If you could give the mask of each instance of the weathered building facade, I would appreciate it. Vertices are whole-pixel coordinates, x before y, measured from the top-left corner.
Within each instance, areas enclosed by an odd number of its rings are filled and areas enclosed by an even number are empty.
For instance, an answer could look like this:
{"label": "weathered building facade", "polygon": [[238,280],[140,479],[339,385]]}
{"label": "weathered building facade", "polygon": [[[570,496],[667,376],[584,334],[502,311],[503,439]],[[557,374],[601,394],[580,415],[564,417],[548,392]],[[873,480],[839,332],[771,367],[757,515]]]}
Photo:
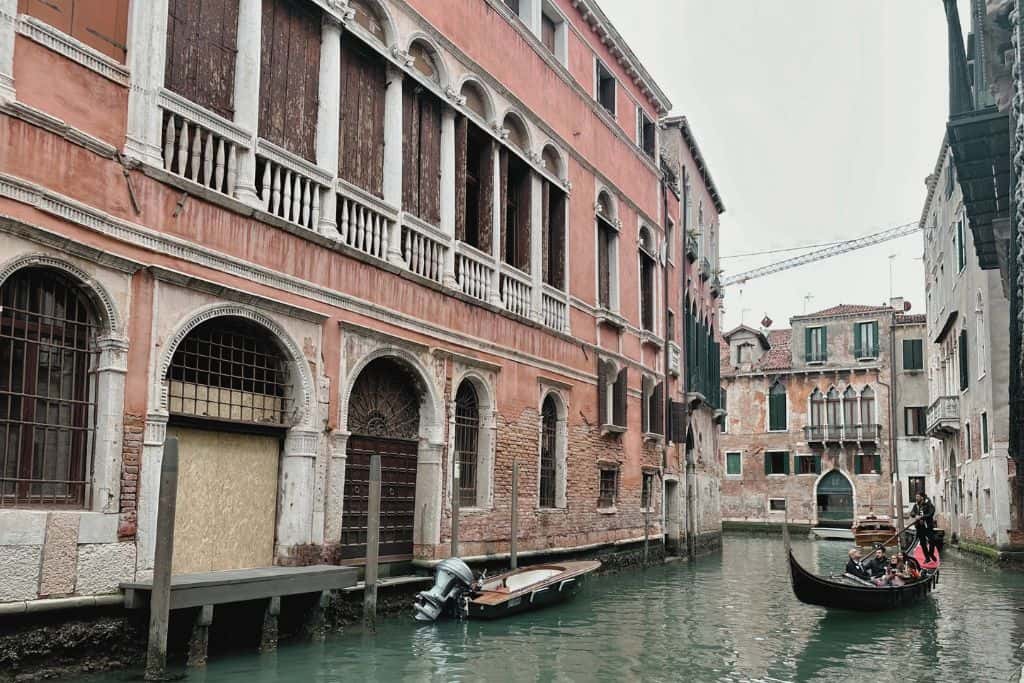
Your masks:
{"label": "weathered building facade", "polygon": [[[741,326],[727,333],[721,357],[723,391],[727,394],[729,409],[719,455],[725,472],[722,487],[722,515],[725,522],[764,524],[792,523],[825,526],[849,526],[857,516],[874,512],[888,515],[893,509],[892,425],[893,343],[898,336],[902,345],[915,336],[919,344],[924,332],[924,319],[903,315],[903,300],[893,300],[896,307],[843,305],[791,319],[791,329],[764,331]],[[911,363],[909,379],[922,372]],[[897,396],[904,372],[896,372]]]}
{"label": "weathered building facade", "polygon": [[[362,560],[366,553],[368,464],[375,452],[383,459],[381,555],[426,564],[450,553],[452,495],[459,497],[461,555],[498,557],[509,551],[510,473],[519,464],[520,553],[623,546],[663,534],[663,482],[683,480],[683,430],[666,407],[687,395],[681,363],[687,223],[717,228],[721,204],[688,131],[671,180],[661,166],[658,122],[671,105],[594,2],[583,1],[413,0],[123,0],[107,3],[0,0],[0,348],[3,445],[0,454],[0,601],[102,593],[152,570],[158,479],[165,439],[176,435],[182,452],[174,571]],[[709,277],[697,274],[689,301],[713,339],[715,313]],[[696,436],[698,459],[713,459],[713,438]]]}
{"label": "weathered building facade", "polygon": [[1009,325],[1009,302],[1004,292],[998,270],[980,268],[975,249],[974,239],[947,143],[943,141],[934,173],[927,178],[928,195],[921,219],[924,241],[929,350],[928,355],[929,406],[926,427],[931,440],[929,491],[936,504],[941,525],[959,539],[1006,548],[1014,523],[1011,508],[1012,463],[1009,459],[1009,404],[1006,398],[1010,369],[1010,347],[1005,342]]}

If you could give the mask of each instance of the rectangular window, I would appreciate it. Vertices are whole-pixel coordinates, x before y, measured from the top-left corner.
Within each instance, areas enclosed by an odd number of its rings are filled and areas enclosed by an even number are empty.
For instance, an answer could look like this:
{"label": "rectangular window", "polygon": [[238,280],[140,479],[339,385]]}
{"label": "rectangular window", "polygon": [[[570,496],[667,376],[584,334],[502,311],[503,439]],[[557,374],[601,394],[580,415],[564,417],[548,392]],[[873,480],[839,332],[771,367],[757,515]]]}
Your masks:
{"label": "rectangular window", "polygon": [[378,197],[383,197],[384,119],[386,80],[386,62],[375,52],[357,40],[343,40],[341,47],[341,114],[339,130],[339,176],[346,181]]}
{"label": "rectangular window", "polygon": [[738,476],[742,475],[742,454],[739,452],[726,452],[726,474],[729,476]]}
{"label": "rectangular window", "polygon": [[962,272],[966,265],[965,229],[965,218],[962,217],[957,221],[956,228],[955,240],[957,264],[957,272]]}
{"label": "rectangular window", "polygon": [[990,445],[989,438],[989,433],[987,413],[982,411],[981,415],[982,445],[982,451],[983,455],[989,454]]}
{"label": "rectangular window", "polygon": [[854,457],[854,468],[855,474],[881,474],[881,454],[872,452],[857,453]]}
{"label": "rectangular window", "polygon": [[727,404],[728,393],[725,387],[721,387],[720,392],[720,406],[721,410],[727,413],[721,417],[720,426],[720,432],[726,433],[728,429],[728,402]]}
{"label": "rectangular window", "polygon": [[972,425],[969,417],[965,422],[965,429],[966,459],[970,461],[973,457],[973,446]]}
{"label": "rectangular window", "polygon": [[969,386],[968,348],[967,337],[967,333],[965,329],[960,331],[958,343],[959,367],[959,386],[961,391],[966,390]]}
{"label": "rectangular window", "polygon": [[614,116],[616,111],[616,82],[614,77],[610,70],[599,60],[595,59],[596,89],[595,95],[597,100],[605,110]]}
{"label": "rectangular window", "polygon": [[905,434],[908,436],[924,436],[926,429],[925,423],[926,419],[926,407],[905,407]]}
{"label": "rectangular window", "polygon": [[913,500],[917,493],[925,494],[925,476],[910,476],[908,479],[909,500]]}
{"label": "rectangular window", "polygon": [[876,321],[855,323],[854,328],[854,354],[857,359],[868,358],[877,358],[879,353],[878,322]]}
{"label": "rectangular window", "polygon": [[614,279],[618,233],[612,225],[600,216],[597,220],[598,280],[598,305],[606,310],[612,310],[613,306]]}
{"label": "rectangular window", "polygon": [[786,510],[786,499],[773,498],[769,500],[769,512],[782,512]]}
{"label": "rectangular window", "polygon": [[821,455],[795,455],[796,474],[820,474],[821,470]]}
{"label": "rectangular window", "polygon": [[567,199],[563,191],[545,179],[542,183],[542,224],[544,228],[542,236],[542,280],[547,284],[560,290],[564,288],[566,211]]}
{"label": "rectangular window", "polygon": [[500,195],[503,239],[501,244],[503,261],[524,272],[530,272],[531,195],[532,191],[531,169],[518,157],[502,147],[499,153],[501,185]]}
{"label": "rectangular window", "polygon": [[645,509],[648,509],[652,507],[652,496],[654,481],[654,474],[650,472],[644,472],[642,476],[641,507]]}
{"label": "rectangular window", "polygon": [[675,341],[675,313],[671,310],[666,310],[666,341]]}
{"label": "rectangular window", "polygon": [[806,328],[805,333],[805,360],[810,363],[817,362],[823,362],[827,360],[827,328],[823,326]]}
{"label": "rectangular window", "polygon": [[639,256],[640,296],[641,325],[643,330],[654,332],[654,297],[656,264],[654,258],[641,248]]}
{"label": "rectangular window", "polygon": [[765,475],[787,475],[790,473],[789,460],[789,451],[765,451]]}
{"label": "rectangular window", "polygon": [[905,339],[903,342],[903,368],[905,371],[910,370],[923,370],[923,340],[919,339]]}
{"label": "rectangular window", "polygon": [[604,508],[612,507],[616,504],[618,485],[618,469],[600,469],[599,489],[598,508]]}
{"label": "rectangular window", "polygon": [[[456,148],[456,200],[455,231],[456,239],[472,246],[489,255],[492,250],[493,228],[493,200],[494,176],[493,172],[495,148],[493,140],[480,128],[469,121],[466,116],[457,115],[455,128]],[[345,44],[357,41],[343,41],[343,50]]]}
{"label": "rectangular window", "polygon": [[769,392],[769,431],[783,431],[787,429],[787,402],[786,389],[782,384],[777,382],[771,388]]}
{"label": "rectangular window", "polygon": [[[126,60],[126,43],[129,0],[18,0],[18,11],[32,16],[112,58],[121,64]],[[233,3],[213,2],[212,14],[224,11],[232,11],[226,6]],[[201,10],[197,7],[191,11],[198,15]],[[215,27],[211,32],[219,31],[219,27]],[[237,17],[237,1],[234,10]],[[235,27],[231,26],[232,37]],[[208,11],[205,6],[202,11]]]}
{"label": "rectangular window", "polygon": [[637,144],[650,158],[654,159],[656,148],[656,132],[655,123],[646,114],[642,108],[637,106]]}

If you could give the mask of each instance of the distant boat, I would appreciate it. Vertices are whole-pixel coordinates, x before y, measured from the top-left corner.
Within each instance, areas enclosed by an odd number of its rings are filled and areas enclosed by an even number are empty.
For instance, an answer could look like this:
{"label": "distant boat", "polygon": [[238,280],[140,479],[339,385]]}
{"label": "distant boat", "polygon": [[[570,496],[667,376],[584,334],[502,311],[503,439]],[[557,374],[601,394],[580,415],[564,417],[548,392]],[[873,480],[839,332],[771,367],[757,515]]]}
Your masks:
{"label": "distant boat", "polygon": [[853,532],[849,529],[843,528],[819,527],[812,527],[811,532],[816,538],[831,540],[854,540]]}
{"label": "distant boat", "polygon": [[899,535],[898,530],[889,516],[869,514],[858,518],[852,527],[853,538],[858,546],[872,546],[876,544],[883,544],[887,546],[896,546],[899,542]]}

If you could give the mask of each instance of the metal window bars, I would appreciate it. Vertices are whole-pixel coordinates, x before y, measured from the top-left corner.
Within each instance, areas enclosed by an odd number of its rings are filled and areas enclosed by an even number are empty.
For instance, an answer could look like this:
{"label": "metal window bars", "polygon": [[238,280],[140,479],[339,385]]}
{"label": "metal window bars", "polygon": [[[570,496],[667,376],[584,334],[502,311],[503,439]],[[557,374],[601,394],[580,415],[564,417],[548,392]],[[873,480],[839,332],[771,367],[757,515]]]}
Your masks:
{"label": "metal window bars", "polygon": [[477,505],[477,487],[478,453],[480,423],[477,393],[468,381],[462,383],[457,393],[455,419],[455,444],[456,458],[459,469],[459,505],[472,507]]}

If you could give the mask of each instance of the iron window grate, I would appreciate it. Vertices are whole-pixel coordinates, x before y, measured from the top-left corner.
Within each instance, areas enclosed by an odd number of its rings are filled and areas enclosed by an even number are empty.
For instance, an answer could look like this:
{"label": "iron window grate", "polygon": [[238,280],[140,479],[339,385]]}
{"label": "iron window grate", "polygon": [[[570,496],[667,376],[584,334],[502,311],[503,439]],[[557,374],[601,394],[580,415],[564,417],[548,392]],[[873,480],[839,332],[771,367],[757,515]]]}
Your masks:
{"label": "iron window grate", "polygon": [[456,398],[455,431],[455,443],[456,457],[459,469],[459,506],[475,506],[477,502],[477,478],[479,431],[480,424],[478,402],[476,392],[470,383],[464,382],[459,388]]}

